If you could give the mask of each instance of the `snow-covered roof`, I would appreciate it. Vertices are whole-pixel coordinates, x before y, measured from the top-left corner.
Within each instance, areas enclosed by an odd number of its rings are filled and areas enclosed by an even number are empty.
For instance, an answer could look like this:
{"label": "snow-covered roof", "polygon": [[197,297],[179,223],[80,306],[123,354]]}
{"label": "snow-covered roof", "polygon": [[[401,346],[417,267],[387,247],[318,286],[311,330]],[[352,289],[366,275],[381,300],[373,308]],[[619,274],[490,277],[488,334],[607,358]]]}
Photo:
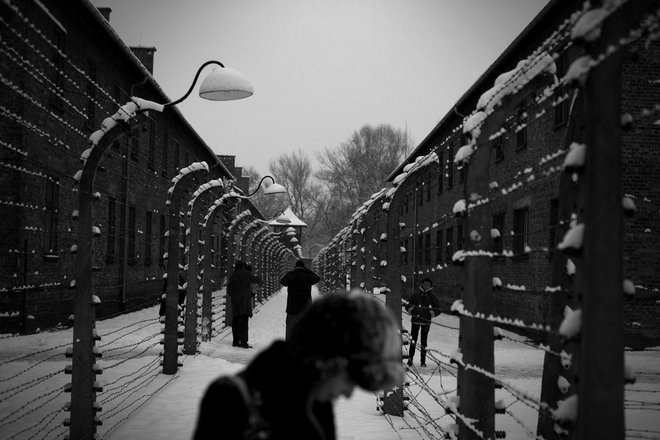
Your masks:
{"label": "snow-covered roof", "polygon": [[282,225],[297,227],[307,227],[307,224],[297,217],[291,209],[292,208],[288,207],[283,211],[286,217],[290,219],[291,222],[286,224],[278,222],[274,219],[268,222],[269,226],[284,226]]}

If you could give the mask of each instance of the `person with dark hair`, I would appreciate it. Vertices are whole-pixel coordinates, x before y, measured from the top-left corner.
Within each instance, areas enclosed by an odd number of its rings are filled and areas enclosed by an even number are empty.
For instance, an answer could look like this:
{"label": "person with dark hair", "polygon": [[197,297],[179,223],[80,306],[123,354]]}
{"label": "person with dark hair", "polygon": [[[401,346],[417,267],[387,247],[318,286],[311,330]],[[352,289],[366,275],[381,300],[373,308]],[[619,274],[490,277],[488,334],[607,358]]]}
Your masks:
{"label": "person with dark hair", "polygon": [[295,264],[294,269],[286,274],[281,280],[281,284],[287,287],[286,326],[286,338],[288,339],[292,329],[298,319],[300,312],[312,301],[311,292],[311,286],[319,282],[321,278],[311,270],[306,267],[303,260],[298,260]]}
{"label": "person with dark hair", "polygon": [[243,261],[236,261],[234,271],[229,278],[227,285],[227,295],[231,301],[232,315],[232,324],[233,346],[244,348],[253,348],[248,344],[249,324],[249,318],[252,317],[253,306],[251,285],[252,283],[261,284],[262,280],[247,270],[246,265]]}
{"label": "person with dark hair", "polygon": [[432,291],[432,280],[429,278],[424,278],[420,284],[419,291],[415,293],[409,298],[405,309],[411,314],[411,335],[409,354],[407,365],[412,366],[419,333],[421,329],[421,340],[420,359],[422,368],[426,366],[426,350],[429,331],[432,318],[436,316],[440,313],[440,303]]}
{"label": "person with dark hair", "polygon": [[404,370],[401,354],[401,339],[398,326],[391,311],[370,294],[342,292],[322,297],[305,309],[287,341],[278,340],[256,356],[246,368],[235,375],[221,377],[212,382],[202,398],[193,440],[209,440],[221,437],[228,440],[247,439],[282,439],[331,440],[336,439],[333,405],[333,401],[341,395],[349,397],[356,386],[372,391],[387,390],[402,385]]}

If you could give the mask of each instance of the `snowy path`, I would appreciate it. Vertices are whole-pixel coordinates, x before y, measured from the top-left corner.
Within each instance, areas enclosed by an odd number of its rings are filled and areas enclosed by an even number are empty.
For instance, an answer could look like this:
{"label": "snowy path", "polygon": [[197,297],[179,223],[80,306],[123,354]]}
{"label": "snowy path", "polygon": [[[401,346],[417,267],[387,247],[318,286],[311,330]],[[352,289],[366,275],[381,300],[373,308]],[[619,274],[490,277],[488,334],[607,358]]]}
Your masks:
{"label": "snowy path", "polygon": [[[187,357],[177,379],[173,381],[152,400],[106,438],[110,440],[129,439],[139,440],[156,439],[182,439],[191,438],[197,415],[198,404],[207,385],[217,376],[238,371],[245,365],[262,349],[266,347],[273,341],[284,337],[285,329],[285,318],[286,292],[279,292],[263,304],[250,321],[249,339],[253,349],[242,349],[231,346],[231,333],[225,331],[221,336],[209,343],[202,343],[200,348],[201,354]],[[345,440],[376,438],[384,440],[404,438],[419,438],[412,433],[407,437],[401,437],[394,432],[386,420],[376,410],[376,402],[374,394],[356,390],[351,399],[340,399],[336,405],[337,423],[339,438]]]}
{"label": "snowy path", "polygon": [[[103,408],[100,414],[103,425],[99,427],[100,437],[107,439],[190,439],[196,421],[198,404],[206,387],[215,377],[241,370],[258,351],[284,335],[286,292],[274,295],[256,311],[250,323],[250,343],[256,347],[248,350],[232,347],[230,331],[226,329],[211,342],[202,344],[198,355],[184,357],[184,364],[174,376],[163,375],[159,366],[160,332],[156,306],[97,322],[97,328],[102,339],[97,345],[104,351],[99,363],[104,370],[97,379],[105,389],[97,397]],[[0,340],[0,439],[15,440],[39,438],[62,439],[68,430],[61,423],[69,415],[63,408],[70,400],[70,394],[64,392],[62,387],[72,379],[63,373],[64,367],[71,360],[64,357],[65,348],[72,343],[72,329],[62,329],[23,336],[4,335]],[[342,440],[405,440],[439,438],[437,434],[428,434],[418,427],[423,424],[436,433],[453,421],[437,402],[455,394],[456,382],[450,371],[439,374],[434,363],[427,361],[429,367],[419,368],[417,356],[414,369],[408,376],[413,403],[403,418],[393,417],[391,421],[376,411],[375,394],[356,390],[351,399],[340,399],[336,405],[338,437]],[[637,383],[626,387],[626,424],[629,438],[660,438],[660,348],[626,353],[626,361],[638,377]],[[496,341],[495,360],[497,376],[532,396],[539,396],[543,351],[509,340]],[[498,390],[495,398],[504,400],[521,423],[506,415],[496,416],[496,429],[506,431],[508,440],[530,438],[528,430],[535,430],[537,413],[528,406],[513,399],[510,393]],[[456,349],[458,320],[455,316],[442,315],[435,319],[429,337],[429,347],[437,358],[446,362],[445,356]],[[421,388],[430,388],[433,394],[425,393]],[[404,327],[408,326],[409,318],[404,318]],[[507,332],[511,338],[521,338]]]}

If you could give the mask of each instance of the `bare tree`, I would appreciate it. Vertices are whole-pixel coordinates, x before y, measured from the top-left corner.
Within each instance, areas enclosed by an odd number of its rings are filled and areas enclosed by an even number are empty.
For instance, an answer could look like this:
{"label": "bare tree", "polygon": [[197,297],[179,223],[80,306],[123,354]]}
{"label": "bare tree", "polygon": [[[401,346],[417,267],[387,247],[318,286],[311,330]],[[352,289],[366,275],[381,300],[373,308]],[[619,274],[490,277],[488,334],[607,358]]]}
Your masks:
{"label": "bare tree", "polygon": [[335,149],[326,148],[318,157],[321,167],[317,175],[332,196],[323,207],[328,210],[325,216],[329,232],[337,232],[347,221],[352,212],[375,192],[382,188],[387,177],[408,155],[412,146],[407,132],[395,129],[386,123],[375,127],[365,125],[345,142]]}
{"label": "bare tree", "polygon": [[311,161],[307,155],[301,148],[291,154],[284,154],[271,161],[269,165],[270,170],[280,184],[284,185],[287,189],[290,205],[295,214],[303,220],[307,222],[314,199],[320,188],[318,184],[314,182]]}

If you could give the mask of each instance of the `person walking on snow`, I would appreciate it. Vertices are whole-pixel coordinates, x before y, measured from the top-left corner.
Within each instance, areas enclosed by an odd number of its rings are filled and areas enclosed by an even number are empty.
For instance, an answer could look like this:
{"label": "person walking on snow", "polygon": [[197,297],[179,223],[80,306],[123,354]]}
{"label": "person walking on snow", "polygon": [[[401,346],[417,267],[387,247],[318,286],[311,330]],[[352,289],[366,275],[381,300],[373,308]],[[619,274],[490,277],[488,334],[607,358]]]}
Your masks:
{"label": "person walking on snow", "polygon": [[239,260],[235,264],[235,269],[228,281],[227,288],[227,296],[231,299],[232,313],[232,324],[233,346],[244,348],[252,348],[248,343],[249,323],[249,319],[252,315],[253,306],[251,284],[254,283],[261,284],[261,279],[247,270],[245,263]]}
{"label": "person walking on snow", "polygon": [[311,301],[311,286],[319,282],[321,278],[311,270],[305,267],[303,260],[298,260],[295,264],[294,269],[286,274],[281,280],[281,284],[287,287],[286,326],[286,338],[288,341],[293,327],[298,320],[301,312]]}
{"label": "person walking on snow", "polygon": [[406,310],[411,314],[411,336],[409,354],[407,365],[412,367],[418,336],[421,329],[421,347],[420,354],[421,366],[425,367],[427,341],[431,323],[431,319],[439,314],[440,310],[440,305],[438,300],[432,292],[432,280],[429,278],[424,278],[421,283],[419,290],[410,297],[406,306]]}

